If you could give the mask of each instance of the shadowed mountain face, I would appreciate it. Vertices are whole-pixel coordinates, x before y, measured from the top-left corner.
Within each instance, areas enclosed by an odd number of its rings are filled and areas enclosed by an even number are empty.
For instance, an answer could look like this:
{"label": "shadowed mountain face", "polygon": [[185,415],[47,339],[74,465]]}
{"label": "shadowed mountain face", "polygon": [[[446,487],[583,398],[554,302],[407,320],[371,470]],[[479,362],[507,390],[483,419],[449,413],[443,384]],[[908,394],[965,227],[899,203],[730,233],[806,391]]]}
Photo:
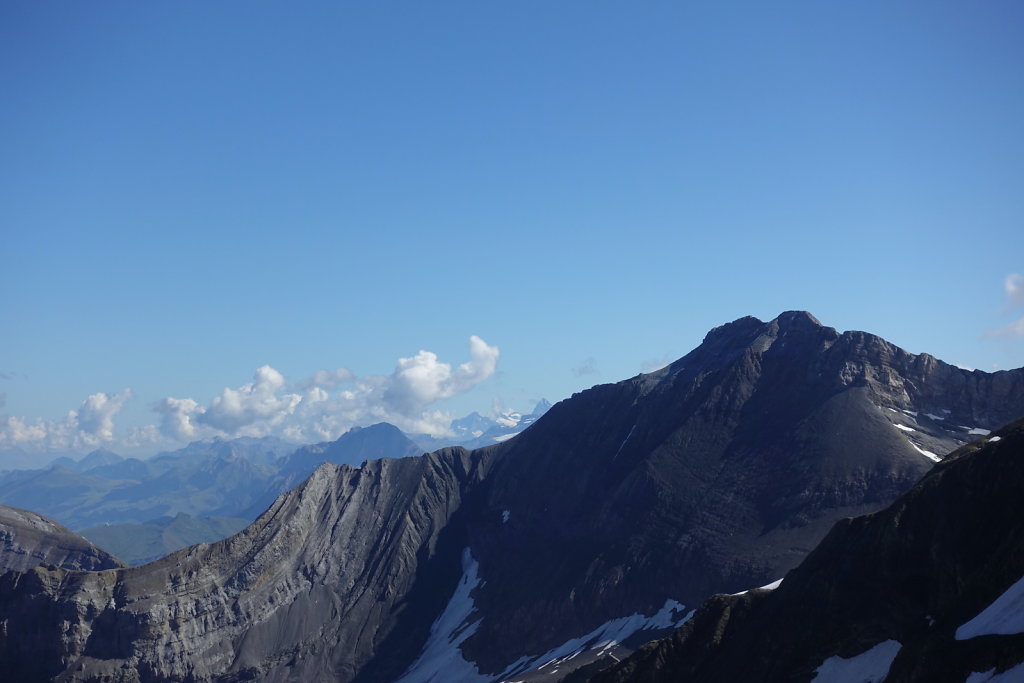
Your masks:
{"label": "shadowed mountain face", "polygon": [[93,571],[118,568],[125,566],[119,559],[55,522],[33,512],[0,505],[0,571],[27,571],[37,566],[48,565],[74,570]]}
{"label": "shadowed mountain face", "polygon": [[491,672],[513,660],[516,647],[540,654],[569,632],[586,633],[608,619],[636,611],[652,614],[670,597],[693,607],[715,592],[734,592],[773,581],[798,564],[838,519],[877,510],[908,489],[934,464],[911,440],[927,434],[927,450],[947,453],[972,436],[960,426],[990,428],[1024,413],[1024,373],[970,373],[925,356],[913,356],[872,335],[824,328],[808,313],[792,312],[766,324],[748,317],[713,330],[699,348],[663,370],[616,384],[595,387],[555,406],[542,421],[509,444],[488,483],[485,512],[475,515],[470,534],[485,584],[475,604],[486,617],[462,650]]}
{"label": "shadowed mountain face", "polygon": [[755,591],[739,596],[715,596],[674,636],[650,645],[608,671],[594,677],[594,683],[684,681],[828,681],[843,668],[875,662],[875,681],[965,681],[974,671],[977,680],[988,680],[981,672],[1000,673],[1019,666],[1011,680],[1024,680],[1024,525],[1020,495],[1024,487],[1024,419],[956,452],[890,508],[878,513],[838,523],[824,541],[774,592]]}
{"label": "shadowed mountain face", "polygon": [[645,615],[663,628],[679,619],[655,618],[672,604],[696,605],[712,594],[769,583],[797,565],[838,519],[883,508],[908,489],[933,466],[933,459],[983,430],[1024,412],[1023,371],[990,374],[960,370],[924,355],[914,357],[864,332],[838,333],[799,311],[766,323],[748,317],[712,331],[699,348],[662,371],[591,389],[558,404],[522,434],[505,443],[470,453],[456,448],[421,457],[372,462],[359,470],[324,465],[305,484],[283,496],[249,529],[226,541],[185,550],[142,568],[93,576],[38,569],[0,578],[0,663],[28,679],[62,675],[62,680],[160,680],[333,679],[348,681],[428,680],[489,680],[523,673],[572,639],[615,626],[618,640],[638,630]]}

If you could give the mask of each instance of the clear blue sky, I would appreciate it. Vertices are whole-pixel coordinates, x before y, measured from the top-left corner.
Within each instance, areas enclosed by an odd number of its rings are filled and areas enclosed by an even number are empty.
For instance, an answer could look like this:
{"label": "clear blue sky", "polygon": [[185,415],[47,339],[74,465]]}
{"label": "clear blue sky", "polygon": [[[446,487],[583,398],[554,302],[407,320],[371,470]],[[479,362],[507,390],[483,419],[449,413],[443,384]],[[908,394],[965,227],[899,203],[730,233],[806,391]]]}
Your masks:
{"label": "clear blue sky", "polygon": [[[295,414],[271,426],[261,423],[316,383],[302,381],[321,369],[347,368],[368,386],[321,382],[329,405],[348,385],[370,417],[374,399],[398,404],[395,363],[426,348],[452,367],[449,379],[432,383],[406,411],[489,412],[494,399],[521,410],[543,395],[555,401],[592,384],[622,379],[687,353],[709,328],[749,313],[766,320],[787,309],[807,309],[831,327],[872,331],[907,349],[984,370],[1024,366],[1024,286],[1012,275],[1024,272],[1024,5],[1018,2],[611,3],[607,2],[312,2],[296,4],[221,0],[171,3],[10,1],[0,6],[0,398],[10,447],[17,417],[23,445],[60,446],[61,440],[31,442],[22,428],[81,431],[118,450],[130,429],[161,424],[163,398],[195,399],[192,424],[205,409],[207,430],[246,421],[252,432],[295,426]],[[265,364],[285,378],[266,385],[263,409],[217,424],[211,401],[226,388],[240,388]],[[473,334],[501,349],[493,375],[485,360],[456,377]],[[121,406],[105,411],[82,403],[97,392]],[[103,417],[111,418],[115,439],[103,438]]]}

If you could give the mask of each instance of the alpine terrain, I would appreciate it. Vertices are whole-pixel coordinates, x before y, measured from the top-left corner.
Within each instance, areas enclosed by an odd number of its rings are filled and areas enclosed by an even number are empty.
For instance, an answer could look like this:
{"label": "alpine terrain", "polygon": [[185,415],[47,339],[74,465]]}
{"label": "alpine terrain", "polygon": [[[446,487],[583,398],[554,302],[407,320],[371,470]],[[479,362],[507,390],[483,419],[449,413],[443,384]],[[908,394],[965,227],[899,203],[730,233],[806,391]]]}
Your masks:
{"label": "alpine terrain", "polygon": [[925,354],[912,355],[873,335],[827,328],[806,312],[788,312],[767,323],[748,316],[712,330],[697,349],[660,371],[585,391],[557,404],[520,435],[473,452],[456,446],[422,456],[369,461],[361,466],[323,464],[302,484],[282,495],[248,528],[227,540],[186,548],[142,567],[83,573],[45,565],[0,576],[0,667],[17,680],[108,681],[425,681],[558,680],[583,664],[613,660],[685,623],[690,612],[713,594],[735,592],[776,581],[798,566],[838,520],[881,510],[914,486],[944,455],[1024,414],[1024,370],[989,373],[959,369]]}
{"label": "alpine terrain", "polygon": [[773,591],[761,590],[712,597],[675,635],[646,647],[614,668],[592,678],[593,683],[673,681],[814,681],[818,683],[841,680],[876,681],[1024,681],[1024,518],[1021,514],[1021,492],[1024,488],[1024,420],[1020,420],[986,438],[959,449],[931,471],[919,484],[884,511],[838,523],[814,552]]}

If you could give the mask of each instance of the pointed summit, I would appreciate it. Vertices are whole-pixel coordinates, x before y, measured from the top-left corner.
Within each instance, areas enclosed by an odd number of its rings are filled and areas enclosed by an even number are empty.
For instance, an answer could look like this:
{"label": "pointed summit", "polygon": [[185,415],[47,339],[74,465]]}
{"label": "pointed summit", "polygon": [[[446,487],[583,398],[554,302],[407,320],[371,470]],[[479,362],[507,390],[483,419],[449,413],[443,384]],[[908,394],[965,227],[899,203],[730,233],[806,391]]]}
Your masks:
{"label": "pointed summit", "polygon": [[531,415],[537,417],[541,416],[549,410],[553,405],[545,398],[541,398],[537,403],[533,409]]}
{"label": "pointed summit", "polygon": [[795,310],[786,311],[777,316],[773,322],[778,323],[780,327],[803,326],[812,325],[816,327],[823,327],[819,320],[808,311]]}

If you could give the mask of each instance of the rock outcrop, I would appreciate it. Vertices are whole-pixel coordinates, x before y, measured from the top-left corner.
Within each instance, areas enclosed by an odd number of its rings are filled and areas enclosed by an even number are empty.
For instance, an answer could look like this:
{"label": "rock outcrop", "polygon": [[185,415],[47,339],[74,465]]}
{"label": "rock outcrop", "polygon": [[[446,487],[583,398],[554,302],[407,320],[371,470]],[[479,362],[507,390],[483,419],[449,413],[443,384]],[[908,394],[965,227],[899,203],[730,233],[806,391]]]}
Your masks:
{"label": "rock outcrop", "polygon": [[31,511],[0,505],[0,571],[27,571],[37,566],[50,566],[73,570],[93,571],[117,568],[125,566],[119,559],[57,523]]}

